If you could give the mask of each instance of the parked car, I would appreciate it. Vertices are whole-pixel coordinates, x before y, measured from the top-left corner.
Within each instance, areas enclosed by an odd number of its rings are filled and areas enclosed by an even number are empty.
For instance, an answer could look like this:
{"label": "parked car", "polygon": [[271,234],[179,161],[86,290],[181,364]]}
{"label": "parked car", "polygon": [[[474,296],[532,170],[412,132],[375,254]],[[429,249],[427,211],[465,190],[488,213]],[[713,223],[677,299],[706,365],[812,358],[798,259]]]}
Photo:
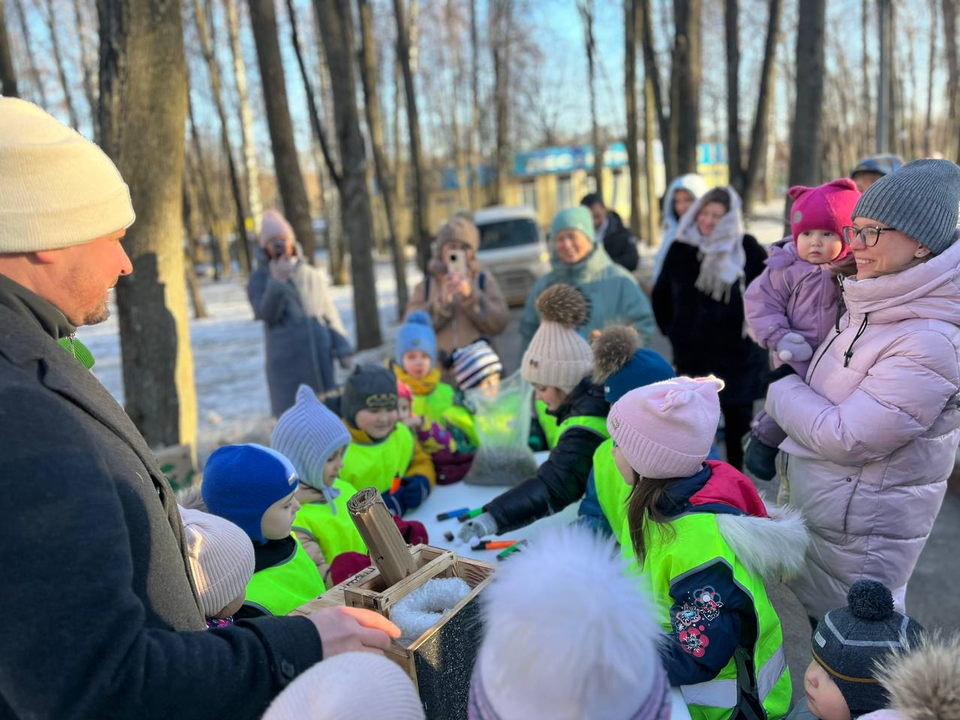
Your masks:
{"label": "parked car", "polygon": [[474,212],[473,219],[480,232],[480,245],[477,256],[485,271],[494,274],[508,305],[523,305],[536,280],[550,270],[549,253],[544,232],[537,223],[534,211],[527,207],[495,206]]}

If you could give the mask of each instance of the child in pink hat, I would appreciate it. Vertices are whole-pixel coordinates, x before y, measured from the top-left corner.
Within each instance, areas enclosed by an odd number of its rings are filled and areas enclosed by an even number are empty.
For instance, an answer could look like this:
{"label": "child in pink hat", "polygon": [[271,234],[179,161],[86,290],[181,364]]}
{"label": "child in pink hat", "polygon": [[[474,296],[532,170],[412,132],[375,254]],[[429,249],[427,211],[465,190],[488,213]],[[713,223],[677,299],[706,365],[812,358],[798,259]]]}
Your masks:
{"label": "child in pink hat", "polygon": [[[820,345],[842,314],[839,275],[855,273],[855,265],[842,236],[843,227],[851,223],[851,215],[860,195],[854,182],[846,177],[812,188],[795,185],[788,193],[794,201],[791,211],[791,235],[773,246],[764,271],[749,287],[744,295],[745,318],[751,334],[760,345],[769,350],[774,369],[786,364],[804,379],[815,349]],[[745,456],[745,467],[760,479],[771,480],[775,474],[775,460],[778,450],[786,435],[773,419],[761,412],[754,421]]]}
{"label": "child in pink hat", "polygon": [[[794,573],[803,565],[808,536],[798,512],[766,509],[751,481],[727,463],[707,460],[720,415],[719,393],[724,385],[719,379],[681,377],[631,390],[612,406],[606,424],[614,441],[613,458],[625,482],[631,486],[624,522],[622,552],[646,577],[658,606],[658,620],[666,636],[657,645],[670,683],[681,690],[693,720],[722,717],[740,702],[751,707],[757,717],[783,717],[790,708],[791,686],[779,620],[765,590],[764,578]],[[750,653],[742,665],[750,678],[738,674],[737,649]]]}

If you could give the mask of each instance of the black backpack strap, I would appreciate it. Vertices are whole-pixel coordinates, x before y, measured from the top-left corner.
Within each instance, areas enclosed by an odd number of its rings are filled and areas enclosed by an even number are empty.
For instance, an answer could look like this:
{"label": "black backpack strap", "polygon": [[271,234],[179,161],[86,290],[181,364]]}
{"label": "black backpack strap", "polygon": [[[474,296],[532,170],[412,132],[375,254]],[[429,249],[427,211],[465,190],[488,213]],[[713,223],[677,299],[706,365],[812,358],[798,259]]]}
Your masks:
{"label": "black backpack strap", "polygon": [[478,278],[478,287],[481,292],[485,291],[484,290],[485,282],[485,273],[480,271]]}

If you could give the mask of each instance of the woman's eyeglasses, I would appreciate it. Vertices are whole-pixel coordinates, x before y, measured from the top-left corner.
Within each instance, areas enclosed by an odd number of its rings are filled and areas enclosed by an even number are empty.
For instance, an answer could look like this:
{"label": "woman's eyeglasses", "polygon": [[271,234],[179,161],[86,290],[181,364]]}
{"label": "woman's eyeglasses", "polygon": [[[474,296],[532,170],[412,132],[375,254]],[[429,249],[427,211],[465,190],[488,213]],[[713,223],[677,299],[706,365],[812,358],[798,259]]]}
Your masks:
{"label": "woman's eyeglasses", "polygon": [[884,227],[868,227],[858,228],[854,226],[845,226],[842,230],[842,237],[845,244],[849,246],[853,244],[855,238],[859,236],[860,241],[867,247],[873,247],[877,245],[882,232],[896,231],[896,228]]}

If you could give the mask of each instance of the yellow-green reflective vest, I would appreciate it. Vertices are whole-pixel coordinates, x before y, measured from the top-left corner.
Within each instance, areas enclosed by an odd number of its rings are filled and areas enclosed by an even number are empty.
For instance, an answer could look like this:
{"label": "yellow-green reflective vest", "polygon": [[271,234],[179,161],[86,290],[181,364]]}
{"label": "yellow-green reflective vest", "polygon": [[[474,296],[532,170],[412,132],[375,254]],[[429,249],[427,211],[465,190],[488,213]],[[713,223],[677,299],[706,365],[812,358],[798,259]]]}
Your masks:
{"label": "yellow-green reflective vest", "polygon": [[326,589],[317,567],[295,536],[296,550],[289,558],[274,566],[254,573],[246,588],[246,597],[244,605],[252,606],[263,612],[278,616],[283,616],[321,595]]}
{"label": "yellow-green reflective vest", "polygon": [[395,429],[389,436],[379,443],[367,444],[351,442],[344,456],[344,464],[340,474],[340,479],[345,481],[353,487],[355,492],[368,487],[375,487],[380,493],[390,490],[395,477],[404,476],[413,459],[415,441],[412,433],[403,423],[398,423]]}
{"label": "yellow-green reflective vest", "polygon": [[552,450],[556,445],[560,435],[557,418],[547,412],[547,405],[541,400],[536,400],[536,410],[538,421],[544,433],[548,450]]}
{"label": "yellow-green reflective vest", "polygon": [[627,502],[631,488],[625,481],[617,468],[612,452],[614,445],[613,440],[608,438],[594,453],[593,460],[594,483],[601,509],[611,528],[617,540],[621,545],[630,543],[630,535],[623,536],[623,531],[626,524]]}
{"label": "yellow-green reflective vest", "polygon": [[597,416],[569,416],[563,422],[558,424],[556,417],[548,413],[546,404],[538,399],[536,403],[536,410],[539,422],[546,438],[548,450],[555,448],[563,432],[572,427],[583,427],[594,431],[606,438],[610,437],[606,426],[606,418]]}
{"label": "yellow-green reflective vest", "polygon": [[[293,523],[293,530],[304,532],[313,537],[321,549],[328,564],[339,555],[345,552],[367,553],[367,549],[347,509],[347,502],[355,492],[353,486],[339,478],[333,482],[333,488],[341,492],[333,501],[332,505],[325,502],[315,502],[304,504],[298,512]],[[332,512],[332,507],[336,507],[336,513]]]}
{"label": "yellow-green reflective vest", "polygon": [[[674,634],[670,614],[673,602],[668,592],[674,583],[720,561],[731,568],[736,585],[751,598],[759,631],[752,648],[746,648],[752,655],[753,676],[748,680],[755,688],[768,720],[776,720],[786,715],[790,709],[791,686],[784,648],[780,621],[768,597],[761,578],[750,572],[741,564],[721,534],[714,515],[707,513],[690,513],[671,519],[672,533],[664,533],[651,521],[644,524],[645,557],[643,572],[659,605],[658,612],[662,628],[669,634]],[[713,680],[680,688],[693,720],[727,720],[733,716],[740,700],[736,658],[734,656]],[[636,558],[629,540],[621,545],[622,554],[636,567]],[[629,538],[629,528],[625,519],[622,531],[624,537]]]}
{"label": "yellow-green reflective vest", "polygon": [[413,395],[411,410],[414,415],[422,416],[442,425],[447,424],[462,430],[471,444],[476,447],[480,444],[473,416],[467,409],[455,404],[453,387],[443,382],[437,384],[435,388],[431,393],[424,395]]}

